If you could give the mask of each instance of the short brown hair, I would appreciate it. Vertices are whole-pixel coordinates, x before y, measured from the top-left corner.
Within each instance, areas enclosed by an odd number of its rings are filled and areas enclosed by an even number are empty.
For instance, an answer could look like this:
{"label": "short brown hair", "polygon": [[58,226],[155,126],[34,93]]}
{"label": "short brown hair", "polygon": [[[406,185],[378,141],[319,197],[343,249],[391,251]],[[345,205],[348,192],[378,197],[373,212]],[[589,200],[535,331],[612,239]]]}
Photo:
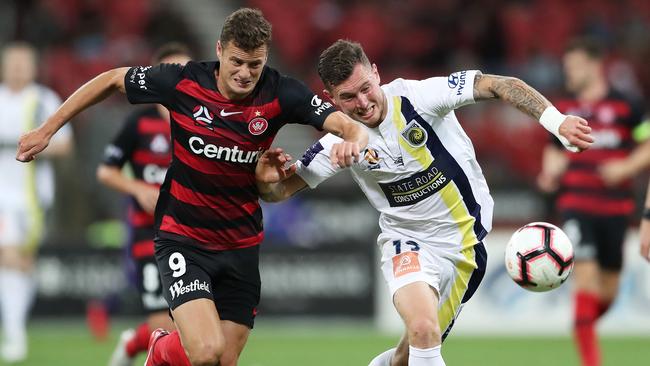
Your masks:
{"label": "short brown hair", "polygon": [[605,51],[602,43],[595,39],[590,37],[581,37],[571,40],[565,48],[565,53],[576,51],[581,51],[585,53],[589,58],[594,59],[603,59]]}
{"label": "short brown hair", "polygon": [[339,39],[320,54],[317,67],[318,73],[323,83],[328,90],[346,80],[352,73],[356,64],[362,64],[367,67],[371,66],[370,62],[363,49],[359,43],[346,40]]}
{"label": "short brown hair", "polygon": [[261,11],[257,9],[247,8],[242,8],[232,13],[226,19],[220,37],[220,42],[224,47],[228,42],[232,41],[235,46],[245,51],[251,51],[265,45],[270,46],[272,34],[272,26],[264,17]]}
{"label": "short brown hair", "polygon": [[152,64],[156,65],[160,63],[164,59],[171,56],[178,55],[187,56],[191,59],[191,52],[188,46],[182,43],[178,42],[169,42],[159,47],[154,53],[152,60]]}

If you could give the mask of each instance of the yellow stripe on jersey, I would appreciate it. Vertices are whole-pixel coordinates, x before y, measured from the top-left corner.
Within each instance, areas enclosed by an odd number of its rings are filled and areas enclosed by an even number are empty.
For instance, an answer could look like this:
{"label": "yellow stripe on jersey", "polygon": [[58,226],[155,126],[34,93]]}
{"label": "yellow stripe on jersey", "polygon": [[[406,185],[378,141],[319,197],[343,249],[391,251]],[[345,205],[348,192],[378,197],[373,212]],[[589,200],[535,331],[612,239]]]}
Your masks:
{"label": "yellow stripe on jersey", "polygon": [[441,332],[443,332],[447,329],[458,313],[463,298],[468,287],[469,281],[474,270],[478,267],[475,260],[475,254],[474,245],[479,242],[473,229],[475,218],[470,215],[454,182],[451,182],[439,192],[443,201],[448,207],[451,215],[457,224],[462,236],[461,244],[462,248],[461,253],[465,259],[456,263],[457,275],[452,286],[449,296],[440,306],[438,314]]}
{"label": "yellow stripe on jersey", "polygon": [[[36,183],[36,162],[32,162],[26,165],[26,192],[27,211],[30,225],[27,232],[27,236],[24,241],[26,251],[34,251],[41,238],[43,229],[43,220],[44,214],[38,202],[38,197]],[[39,100],[38,93],[35,89],[26,100],[25,111],[24,130],[27,131],[36,127],[36,114]]]}
{"label": "yellow stripe on jersey", "polygon": [[[428,168],[434,160],[430,151],[425,145],[416,148],[410,145],[402,138],[398,136],[399,143],[401,147],[420,163],[423,169]],[[402,101],[400,96],[393,96],[393,112],[392,121],[396,128],[398,134],[406,128],[406,122],[404,117],[401,112]]]}

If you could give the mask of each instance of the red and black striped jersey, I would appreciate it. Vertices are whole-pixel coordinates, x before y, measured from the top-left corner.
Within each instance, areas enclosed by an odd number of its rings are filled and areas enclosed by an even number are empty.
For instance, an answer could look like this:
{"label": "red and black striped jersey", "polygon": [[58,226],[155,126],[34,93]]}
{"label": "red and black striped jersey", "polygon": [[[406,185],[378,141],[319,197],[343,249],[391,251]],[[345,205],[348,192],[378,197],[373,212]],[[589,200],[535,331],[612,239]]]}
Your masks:
{"label": "red and black striped jersey", "polygon": [[218,71],[219,62],[190,62],[184,66],[169,64],[131,68],[125,78],[127,97],[131,103],[160,103],[169,109],[171,117],[172,161],[161,190],[156,210],[157,236],[190,244],[197,244],[213,250],[224,250],[258,245],[263,239],[262,214],[258,200],[259,196],[255,181],[255,167],[260,154],[270,146],[279,129],[286,123],[309,124],[321,130],[326,117],[335,110],[331,103],[324,102],[301,82],[281,74],[266,65],[257,84],[249,96],[242,100],[233,101],[226,98],[218,91],[215,75]]}
{"label": "red and black striped jersey", "polygon": [[[640,106],[616,91],[611,91],[606,98],[598,102],[589,104],[581,103],[575,100],[564,100],[555,104],[562,113],[580,116],[588,121],[595,141],[589,150],[576,154],[567,152],[569,163],[567,170],[561,178],[561,186],[557,202],[557,206],[560,211],[571,211],[602,216],[631,214],[634,210],[633,188],[631,181],[626,181],[615,187],[607,187],[602,180],[598,171],[598,167],[608,160],[626,158],[636,145],[633,136],[633,129],[642,122],[642,110]],[[562,145],[555,139],[558,146]]]}
{"label": "red and black striped jersey", "polygon": [[[155,106],[134,112],[128,116],[126,121],[114,139],[105,149],[103,163],[109,166],[122,167],[128,162],[133,170],[134,178],[159,188],[163,181],[171,160],[170,133],[170,123],[161,116]],[[153,256],[154,252],[153,238],[155,234],[154,227],[154,216],[143,210],[135,198],[131,196],[128,214],[128,221],[131,227],[130,240],[130,250],[134,258],[139,258]]]}

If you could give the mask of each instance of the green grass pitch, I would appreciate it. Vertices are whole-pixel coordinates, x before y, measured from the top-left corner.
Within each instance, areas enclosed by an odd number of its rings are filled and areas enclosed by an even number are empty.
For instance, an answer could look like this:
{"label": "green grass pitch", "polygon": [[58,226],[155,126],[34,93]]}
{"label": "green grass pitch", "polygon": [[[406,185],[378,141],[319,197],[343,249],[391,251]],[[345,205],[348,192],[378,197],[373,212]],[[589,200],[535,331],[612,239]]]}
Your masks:
{"label": "green grass pitch", "polygon": [[[324,366],[366,366],[372,357],[395,344],[398,338],[380,335],[366,324],[350,323],[305,323],[259,322],[251,336],[239,364],[243,366],[291,366],[295,365]],[[529,366],[570,366],[579,364],[569,337],[545,338],[523,337],[475,337],[455,336],[453,333],[443,346],[443,355],[447,364],[451,366],[467,365],[496,366],[524,365]],[[45,366],[106,365],[120,330],[128,324],[124,323],[114,324],[109,340],[101,342],[94,341],[81,321],[73,320],[68,322],[44,323],[35,321],[30,327],[30,356],[21,366]],[[603,340],[604,365],[620,366],[645,365],[650,358],[650,337],[610,337]],[[134,365],[142,365],[144,360],[142,355]]]}

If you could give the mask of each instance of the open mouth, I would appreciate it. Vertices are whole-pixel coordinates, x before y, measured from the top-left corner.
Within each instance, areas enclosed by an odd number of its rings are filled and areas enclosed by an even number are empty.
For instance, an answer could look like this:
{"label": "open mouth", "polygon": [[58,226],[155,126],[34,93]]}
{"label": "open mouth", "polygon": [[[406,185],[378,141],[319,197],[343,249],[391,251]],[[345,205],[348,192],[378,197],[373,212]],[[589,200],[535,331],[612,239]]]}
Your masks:
{"label": "open mouth", "polygon": [[357,113],[361,118],[366,119],[370,118],[372,115],[374,111],[374,106],[370,107],[365,110],[359,110]]}

